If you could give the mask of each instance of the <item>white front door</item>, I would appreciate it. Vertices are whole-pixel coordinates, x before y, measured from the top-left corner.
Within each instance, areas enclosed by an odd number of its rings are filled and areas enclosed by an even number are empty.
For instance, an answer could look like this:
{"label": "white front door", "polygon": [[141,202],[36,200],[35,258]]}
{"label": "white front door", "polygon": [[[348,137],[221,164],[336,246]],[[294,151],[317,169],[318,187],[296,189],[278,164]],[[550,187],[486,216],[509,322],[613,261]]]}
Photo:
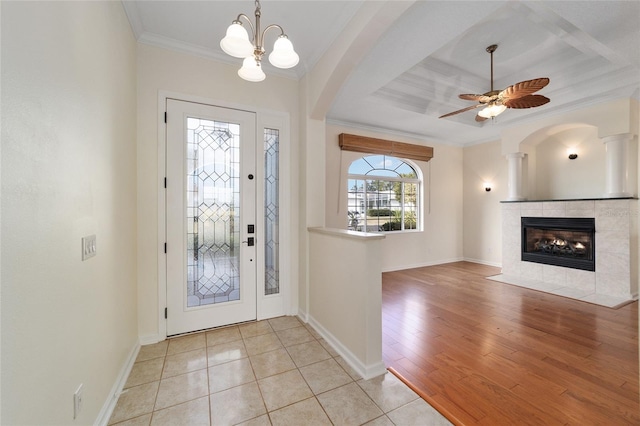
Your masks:
{"label": "white front door", "polygon": [[256,205],[256,114],[248,112],[183,101],[167,99],[166,212],[167,258],[167,336],[256,319]]}

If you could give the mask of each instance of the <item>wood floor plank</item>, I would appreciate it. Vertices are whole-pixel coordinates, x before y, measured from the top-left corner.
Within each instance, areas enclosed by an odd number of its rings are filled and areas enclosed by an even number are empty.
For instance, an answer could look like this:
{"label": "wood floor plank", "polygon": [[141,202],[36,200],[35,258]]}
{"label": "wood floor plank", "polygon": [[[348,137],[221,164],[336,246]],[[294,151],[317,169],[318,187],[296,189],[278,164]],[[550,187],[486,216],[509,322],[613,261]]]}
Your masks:
{"label": "wood floor plank", "polygon": [[433,347],[433,352],[427,352],[419,347],[409,346],[410,344],[406,345],[398,344],[392,347],[396,352],[404,358],[428,373],[437,369],[437,367],[433,365],[432,361],[436,359],[434,355],[426,355],[429,353],[434,353],[439,351]]}
{"label": "wood floor plank", "polygon": [[518,419],[518,424],[535,425],[546,425],[553,424],[558,420],[554,420],[545,410],[545,407],[537,405],[534,401],[531,402],[526,399],[522,398],[515,393],[502,387],[482,376],[472,375],[462,381],[475,393],[484,395],[483,402],[489,399],[491,400],[490,413],[487,417],[487,420],[491,419],[495,425],[502,424],[513,424],[513,419]]}
{"label": "wood floor plank", "polygon": [[559,425],[571,424],[588,425],[594,424],[631,425],[640,424],[638,365],[638,302],[612,309],[497,282],[485,278],[500,273],[498,268],[465,262],[383,273],[383,347],[384,361],[464,425],[540,424]]}
{"label": "wood floor plank", "polygon": [[[618,399],[620,404],[628,404],[637,405],[637,395],[623,393],[622,396],[618,390],[611,392],[610,390],[580,376],[575,375],[570,371],[551,363],[546,358],[542,360],[523,352],[517,352],[509,356],[511,360],[526,366],[540,376],[551,382],[565,387],[569,390],[573,389],[586,393],[600,393],[607,399]],[[586,410],[591,407],[585,407]]]}
{"label": "wood floor plank", "polygon": [[456,349],[456,343],[452,341],[448,349],[436,357],[442,362],[435,364],[438,368],[451,369],[455,369],[463,373],[468,376],[473,374],[480,375],[484,377],[488,377],[494,382],[499,384],[507,389],[516,386],[518,383],[510,374],[503,369],[494,369],[490,362],[488,363],[484,355],[476,355],[471,351],[467,349],[460,350]]}
{"label": "wood floor plank", "polygon": [[570,401],[571,405],[589,406],[589,414],[592,419],[597,416],[601,418],[608,418],[607,422],[601,424],[620,425],[636,425],[640,424],[640,416],[637,409],[632,409],[621,406],[615,401],[610,399],[604,398],[599,394],[590,394],[579,391],[573,391],[569,390],[561,396]]}
{"label": "wood floor plank", "polygon": [[436,385],[439,391],[433,395],[434,400],[447,401],[443,405],[448,408],[454,408],[450,412],[466,424],[473,424],[487,417],[487,409],[492,407],[488,407],[483,402],[483,397],[472,390],[469,386],[465,386],[463,382],[466,377],[459,380],[454,376],[449,375],[450,371],[445,369],[439,369],[429,374],[429,379]]}

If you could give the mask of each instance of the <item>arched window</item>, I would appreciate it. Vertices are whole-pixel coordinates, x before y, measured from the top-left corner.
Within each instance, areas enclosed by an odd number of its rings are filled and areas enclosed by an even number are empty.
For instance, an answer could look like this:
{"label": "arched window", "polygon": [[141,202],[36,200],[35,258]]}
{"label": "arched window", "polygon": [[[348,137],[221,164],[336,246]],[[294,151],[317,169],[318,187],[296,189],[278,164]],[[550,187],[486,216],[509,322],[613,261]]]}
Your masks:
{"label": "arched window", "polygon": [[348,170],[348,198],[347,202],[348,218],[348,229],[365,232],[380,232],[418,230],[420,225],[421,187],[421,177],[413,166],[407,160],[385,155],[369,155],[360,158],[352,162]]}

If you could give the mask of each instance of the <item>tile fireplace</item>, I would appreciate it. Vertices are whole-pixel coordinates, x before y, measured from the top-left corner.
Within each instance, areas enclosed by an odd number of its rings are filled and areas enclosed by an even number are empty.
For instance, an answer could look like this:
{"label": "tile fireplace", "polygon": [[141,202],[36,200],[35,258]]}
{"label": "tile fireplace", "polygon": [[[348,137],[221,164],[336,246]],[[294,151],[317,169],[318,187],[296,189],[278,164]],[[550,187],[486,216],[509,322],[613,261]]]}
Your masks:
{"label": "tile fireplace", "polygon": [[[638,212],[638,199],[632,198],[610,199],[526,201],[502,202],[502,274],[491,279],[537,290],[612,307],[618,306],[638,298],[638,251],[639,247]],[[523,231],[523,222],[528,230]]]}

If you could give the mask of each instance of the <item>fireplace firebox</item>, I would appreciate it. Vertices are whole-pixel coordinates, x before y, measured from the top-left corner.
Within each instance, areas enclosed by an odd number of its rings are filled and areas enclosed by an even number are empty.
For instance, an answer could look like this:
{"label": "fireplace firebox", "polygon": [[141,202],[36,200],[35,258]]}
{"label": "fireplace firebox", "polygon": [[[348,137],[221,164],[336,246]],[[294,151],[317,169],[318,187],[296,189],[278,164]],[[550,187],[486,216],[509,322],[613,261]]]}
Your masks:
{"label": "fireplace firebox", "polygon": [[595,218],[558,218],[536,217],[521,217],[522,239],[522,260],[532,262],[559,266],[590,271],[595,271]]}

